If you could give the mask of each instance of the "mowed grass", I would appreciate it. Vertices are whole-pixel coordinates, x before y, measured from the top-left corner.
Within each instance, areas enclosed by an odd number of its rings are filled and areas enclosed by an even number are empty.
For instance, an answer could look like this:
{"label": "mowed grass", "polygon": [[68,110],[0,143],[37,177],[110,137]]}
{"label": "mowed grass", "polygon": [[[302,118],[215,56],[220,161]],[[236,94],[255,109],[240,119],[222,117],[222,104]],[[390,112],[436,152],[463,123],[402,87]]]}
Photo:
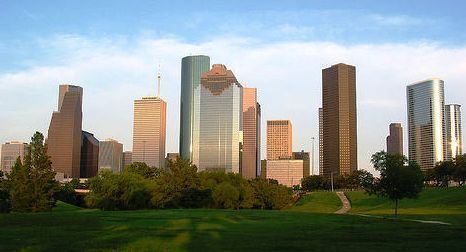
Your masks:
{"label": "mowed grass", "polygon": [[[194,209],[173,210],[107,211],[81,209],[62,203],[51,212],[41,213],[22,213],[0,214],[0,251],[14,251],[18,250],[33,251],[157,251],[345,251],[436,251],[440,250],[463,251],[466,246],[466,228],[464,224],[438,225],[387,219],[374,219],[351,215],[341,215],[331,214],[339,208],[332,193],[316,193],[304,198],[296,207],[284,211]],[[456,205],[456,201],[448,203]]]}
{"label": "mowed grass", "polygon": [[[417,199],[404,199],[399,202],[398,214],[402,217],[409,218],[415,218],[423,220],[435,220],[456,223],[461,223],[466,225],[466,187],[457,187],[453,188],[427,188],[422,191]],[[384,198],[379,198],[375,196],[370,196],[362,191],[345,192],[352,205],[351,213],[357,213],[364,214],[389,216],[394,214],[394,209],[395,203]]]}
{"label": "mowed grass", "polygon": [[313,192],[313,193],[303,196],[299,202],[297,202],[295,206],[290,211],[296,211],[314,213],[332,213],[338,210],[342,207],[342,203],[336,194],[331,192]]}

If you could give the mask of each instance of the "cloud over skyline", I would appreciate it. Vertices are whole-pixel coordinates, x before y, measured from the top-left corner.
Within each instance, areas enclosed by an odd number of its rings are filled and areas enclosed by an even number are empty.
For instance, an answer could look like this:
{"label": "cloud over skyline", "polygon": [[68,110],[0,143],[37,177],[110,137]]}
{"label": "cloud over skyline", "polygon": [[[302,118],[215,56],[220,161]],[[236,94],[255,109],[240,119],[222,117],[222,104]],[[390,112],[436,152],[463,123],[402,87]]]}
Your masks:
{"label": "cloud over skyline", "polygon": [[[258,88],[258,97],[262,107],[262,136],[265,136],[266,119],[290,119],[293,124],[293,150],[310,150],[312,136],[318,138],[318,109],[321,104],[321,69],[342,62],[357,66],[358,136],[359,168],[371,170],[370,155],[384,148],[389,122],[403,122],[406,152],[407,137],[405,88],[409,83],[432,77],[439,77],[445,80],[446,103],[465,104],[466,96],[463,86],[466,78],[466,47],[446,47],[439,44],[425,42],[344,45],[339,43],[320,41],[300,41],[262,42],[251,37],[233,36],[216,37],[204,42],[187,42],[181,39],[152,36],[126,37],[89,37],[77,35],[63,34],[39,39],[46,49],[48,57],[41,64],[37,62],[30,67],[14,71],[0,73],[0,105],[2,109],[0,116],[0,142],[15,140],[27,141],[36,129],[46,134],[52,112],[57,109],[58,85],[64,83],[80,85],[84,88],[83,114],[83,129],[95,133],[97,139],[114,138],[122,142],[125,150],[131,150],[132,140],[133,101],[143,96],[155,94],[157,65],[161,64],[162,83],[161,96],[168,102],[167,117],[167,152],[178,152],[179,132],[179,106],[181,58],[187,55],[203,54],[211,56],[211,63],[222,63],[232,70],[243,86]],[[265,137],[262,137],[262,153],[265,154],[266,146]],[[300,32],[290,27],[282,27],[290,32]],[[316,169],[319,161],[316,157]]]}

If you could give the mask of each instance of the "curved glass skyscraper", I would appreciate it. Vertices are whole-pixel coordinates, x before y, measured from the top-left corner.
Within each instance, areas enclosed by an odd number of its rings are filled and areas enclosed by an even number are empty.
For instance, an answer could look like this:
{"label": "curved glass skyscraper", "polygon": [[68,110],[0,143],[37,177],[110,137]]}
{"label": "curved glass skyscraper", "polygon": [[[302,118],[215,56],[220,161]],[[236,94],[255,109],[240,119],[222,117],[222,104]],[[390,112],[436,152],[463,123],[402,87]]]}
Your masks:
{"label": "curved glass skyscraper", "polygon": [[198,164],[199,157],[194,157],[193,153],[198,155],[199,151],[194,151],[194,149],[199,147],[199,140],[200,92],[200,81],[202,73],[209,71],[210,67],[210,59],[208,56],[201,55],[187,56],[182,59],[181,76],[181,88],[180,111],[180,140],[179,151],[181,158],[190,159],[193,163]]}
{"label": "curved glass skyscraper", "polygon": [[444,81],[439,79],[429,79],[424,81],[418,82],[407,86],[408,125],[409,137],[409,159],[417,162],[420,166],[422,170],[432,169],[438,161],[444,161],[445,153],[445,132],[444,113],[445,109],[444,104]]}

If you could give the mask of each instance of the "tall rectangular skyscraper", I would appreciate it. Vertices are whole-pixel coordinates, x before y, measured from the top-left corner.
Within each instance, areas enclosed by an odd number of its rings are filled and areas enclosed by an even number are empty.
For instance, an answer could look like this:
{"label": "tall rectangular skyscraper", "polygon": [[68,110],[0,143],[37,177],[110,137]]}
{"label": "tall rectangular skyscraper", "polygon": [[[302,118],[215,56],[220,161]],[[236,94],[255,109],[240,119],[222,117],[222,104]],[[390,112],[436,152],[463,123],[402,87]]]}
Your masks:
{"label": "tall rectangular skyscraper", "polygon": [[199,107],[199,139],[193,142],[193,163],[197,165],[200,171],[205,170],[213,170],[238,173],[241,171],[241,148],[243,137],[242,127],[243,113],[243,90],[242,86],[237,80],[232,71],[227,69],[224,65],[218,64],[214,64],[211,70],[202,74],[201,79],[201,83]]}
{"label": "tall rectangular skyscraper", "polygon": [[141,99],[134,101],[134,113],[133,136],[133,141],[132,162],[143,162],[150,166],[153,166],[161,168],[165,167],[165,154],[166,132],[166,109],[167,105],[165,101],[158,97],[144,97]]}
{"label": "tall rectangular skyscraper", "polygon": [[356,97],[356,70],[354,66],[343,64],[341,63],[322,70],[322,87],[323,95],[322,118],[323,154],[323,167],[322,171],[323,175],[328,176],[332,173],[339,174],[348,174],[357,169],[357,120]]}
{"label": "tall rectangular skyscraper", "polygon": [[47,145],[48,143],[48,155],[50,156],[52,163],[52,168],[59,174],[63,174],[63,177],[68,178],[80,178],[80,172],[81,149],[82,127],[82,102],[83,90],[80,86],[66,85],[60,85],[59,90],[58,111],[53,112],[48,132]]}
{"label": "tall rectangular skyscraper", "polygon": [[461,117],[461,106],[457,104],[450,104],[445,106],[445,119],[446,127],[445,125],[446,135],[446,160],[451,160],[455,158],[459,155],[462,155],[462,140]]}
{"label": "tall rectangular skyscraper", "polygon": [[292,155],[292,126],[291,121],[287,120],[268,120],[267,123],[267,160],[291,159]]}
{"label": "tall rectangular skyscraper", "polygon": [[319,108],[318,112],[319,116],[319,175],[323,175],[323,117],[323,113],[322,108]]}
{"label": "tall rectangular skyscraper", "polygon": [[0,170],[4,172],[5,173],[9,173],[16,162],[17,158],[19,157],[22,162],[26,153],[28,144],[18,141],[12,141],[4,144],[2,144],[1,153],[0,166]]}
{"label": "tall rectangular skyscraper", "polygon": [[198,154],[199,152],[199,137],[200,131],[199,127],[200,119],[200,102],[201,88],[200,84],[201,80],[201,74],[210,70],[210,59],[208,56],[200,55],[195,56],[187,56],[182,59],[181,72],[181,88],[180,111],[180,138],[179,153],[182,158],[189,159],[195,163],[198,163],[199,157],[197,156],[193,156],[193,153]]}
{"label": "tall rectangular skyscraper", "polygon": [[260,137],[260,119],[258,121],[258,115],[260,117],[258,105],[257,100],[257,88],[247,88],[243,87],[243,133],[242,164],[242,168],[241,172],[243,177],[247,179],[252,179],[258,177],[258,161],[260,161],[260,143],[258,140]]}
{"label": "tall rectangular skyscraper", "polygon": [[106,169],[110,170],[115,173],[119,173],[119,172],[123,171],[123,145],[117,141],[112,139],[107,139],[104,141],[99,141],[99,170]]}
{"label": "tall rectangular skyscraper", "polygon": [[420,166],[422,170],[432,169],[438,161],[444,161],[445,153],[445,133],[444,112],[445,108],[444,103],[444,81],[439,79],[430,79],[411,84],[407,86],[407,97],[409,148],[409,159],[417,162]]}
{"label": "tall rectangular skyscraper", "polygon": [[82,131],[81,153],[80,168],[80,178],[90,178],[95,176],[98,174],[99,156],[99,143],[98,139],[94,137],[92,133],[86,131]]}
{"label": "tall rectangular skyscraper", "polygon": [[402,128],[401,123],[391,123],[389,127],[389,137],[388,135],[386,139],[387,149],[387,153],[392,154],[398,154],[403,155],[403,132]]}

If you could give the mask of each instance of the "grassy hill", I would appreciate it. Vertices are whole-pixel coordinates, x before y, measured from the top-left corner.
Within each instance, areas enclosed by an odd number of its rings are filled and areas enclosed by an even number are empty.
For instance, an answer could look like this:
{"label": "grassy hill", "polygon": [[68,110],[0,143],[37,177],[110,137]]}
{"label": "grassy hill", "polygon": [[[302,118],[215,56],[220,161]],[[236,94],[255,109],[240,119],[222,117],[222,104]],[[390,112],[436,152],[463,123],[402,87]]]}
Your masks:
{"label": "grassy hill", "polygon": [[[291,250],[322,251],[434,251],[448,248],[449,251],[462,251],[466,245],[466,227],[456,223],[450,226],[382,219],[374,219],[351,215],[334,215],[333,211],[338,208],[335,195],[330,193],[316,193],[302,199],[293,209],[279,211],[194,209],[122,211],[107,212],[98,210],[82,209],[61,203],[52,212],[38,213],[22,213],[0,214],[0,251],[12,251],[24,249],[30,251],[96,251],[107,250],[134,251],[287,251]],[[371,205],[361,198],[360,210]],[[456,200],[452,200],[448,205],[457,205]],[[389,203],[385,209],[389,210]]]}

